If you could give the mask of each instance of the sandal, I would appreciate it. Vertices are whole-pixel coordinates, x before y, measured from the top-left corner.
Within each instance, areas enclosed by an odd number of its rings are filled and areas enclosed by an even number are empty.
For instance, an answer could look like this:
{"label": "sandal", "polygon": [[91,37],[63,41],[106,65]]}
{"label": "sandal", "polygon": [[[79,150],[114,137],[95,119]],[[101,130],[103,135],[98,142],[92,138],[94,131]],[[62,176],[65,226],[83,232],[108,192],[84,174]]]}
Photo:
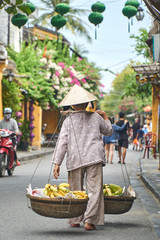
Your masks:
{"label": "sandal", "polygon": [[85,226],[84,227],[86,231],[89,231],[97,229],[96,228],[94,224],[89,223],[85,223]]}
{"label": "sandal", "polygon": [[69,224],[73,227],[80,227],[80,224]]}

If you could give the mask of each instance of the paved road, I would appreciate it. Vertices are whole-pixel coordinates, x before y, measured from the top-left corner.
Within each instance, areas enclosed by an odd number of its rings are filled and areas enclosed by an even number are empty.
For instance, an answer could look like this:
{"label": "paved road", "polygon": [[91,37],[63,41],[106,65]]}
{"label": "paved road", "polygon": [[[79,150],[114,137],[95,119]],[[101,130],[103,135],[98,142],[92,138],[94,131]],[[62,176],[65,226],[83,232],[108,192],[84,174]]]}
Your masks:
{"label": "paved road", "polygon": [[[63,239],[89,239],[126,240],[155,240],[159,239],[156,234],[156,229],[157,225],[153,226],[153,221],[159,222],[159,216],[156,212],[160,209],[157,201],[151,197],[149,192],[144,187],[139,179],[139,173],[138,158],[141,153],[128,150],[127,155],[127,169],[130,176],[131,182],[134,188],[139,195],[135,201],[131,210],[127,213],[119,215],[105,215],[105,225],[97,227],[97,231],[87,232],[84,231],[83,225],[78,229],[74,229],[70,227],[65,219],[53,219],[40,216],[35,213],[27,207],[27,200],[25,196],[25,190],[40,159],[33,160],[24,162],[21,166],[16,168],[13,177],[5,177],[0,179],[0,187],[1,191],[0,198],[0,211],[1,215],[0,222],[0,239],[7,240],[26,240]],[[128,184],[128,180],[124,168],[122,173],[121,165],[117,163],[117,157],[115,153],[114,158],[114,165],[108,164],[104,169],[104,183],[115,183],[124,186],[124,181],[123,174],[125,178],[125,184]],[[32,181],[32,187],[43,187],[47,183],[51,165],[50,163],[51,156],[47,156],[42,158]],[[61,177],[58,181],[51,179],[51,183],[57,183],[64,182],[67,178],[65,167],[65,163],[61,168]],[[145,202],[149,202],[150,207],[147,208]]]}

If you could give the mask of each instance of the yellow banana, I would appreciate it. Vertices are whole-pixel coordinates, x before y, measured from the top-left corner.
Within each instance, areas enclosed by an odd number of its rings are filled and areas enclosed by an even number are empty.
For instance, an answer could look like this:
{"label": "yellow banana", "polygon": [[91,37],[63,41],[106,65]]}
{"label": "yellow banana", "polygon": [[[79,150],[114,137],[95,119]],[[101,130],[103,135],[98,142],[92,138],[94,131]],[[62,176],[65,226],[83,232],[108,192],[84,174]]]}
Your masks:
{"label": "yellow banana", "polygon": [[68,189],[64,187],[59,185],[58,188],[58,189],[64,191],[62,192],[68,193],[70,191]]}
{"label": "yellow banana", "polygon": [[54,196],[57,197],[63,197],[57,192],[53,192]]}
{"label": "yellow banana", "polygon": [[73,193],[77,195],[81,195],[83,198],[86,193],[86,191],[73,191]]}
{"label": "yellow banana", "polygon": [[51,184],[46,184],[45,187],[46,189],[50,188]]}
{"label": "yellow banana", "polygon": [[53,192],[51,192],[50,197],[53,198],[55,197]]}
{"label": "yellow banana", "polygon": [[43,191],[44,195],[47,195],[48,193],[47,189],[45,187]]}
{"label": "yellow banana", "polygon": [[61,196],[65,196],[67,194],[65,193],[61,190],[58,191],[58,192]]}
{"label": "yellow banana", "polygon": [[50,186],[50,189],[54,192],[58,192],[58,189],[52,186]]}
{"label": "yellow banana", "polygon": [[107,191],[108,196],[112,196],[112,193],[110,188],[106,188],[106,193]]}
{"label": "yellow banana", "polygon": [[60,186],[68,188],[71,186],[67,183],[63,183],[59,184],[59,187],[62,187]]}

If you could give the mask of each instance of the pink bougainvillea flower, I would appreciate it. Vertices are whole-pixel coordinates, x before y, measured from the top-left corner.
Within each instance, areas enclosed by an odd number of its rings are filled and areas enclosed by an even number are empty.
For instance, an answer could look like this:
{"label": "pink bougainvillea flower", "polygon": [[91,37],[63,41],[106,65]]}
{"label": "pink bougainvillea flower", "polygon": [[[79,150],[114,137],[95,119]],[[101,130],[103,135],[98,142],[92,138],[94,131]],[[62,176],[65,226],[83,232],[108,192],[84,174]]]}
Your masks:
{"label": "pink bougainvillea flower", "polygon": [[75,84],[79,85],[80,86],[81,86],[80,82],[75,82]]}
{"label": "pink bougainvillea flower", "polygon": [[100,85],[101,87],[105,87],[105,85],[101,84]]}
{"label": "pink bougainvillea flower", "polygon": [[36,86],[33,86],[34,89],[36,89]]}
{"label": "pink bougainvillea flower", "polygon": [[75,65],[73,63],[72,67],[75,68]]}
{"label": "pink bougainvillea flower", "polygon": [[86,80],[83,78],[81,81],[84,83],[86,83]]}
{"label": "pink bougainvillea flower", "polygon": [[58,78],[60,75],[60,74],[56,69],[55,74]]}
{"label": "pink bougainvillea flower", "polygon": [[43,90],[43,88],[39,89],[42,90]]}
{"label": "pink bougainvillea flower", "polygon": [[78,56],[78,61],[81,61],[83,59],[79,57]]}
{"label": "pink bougainvillea flower", "polygon": [[62,67],[64,70],[65,66],[65,63],[64,62],[61,62],[57,63],[57,65]]}

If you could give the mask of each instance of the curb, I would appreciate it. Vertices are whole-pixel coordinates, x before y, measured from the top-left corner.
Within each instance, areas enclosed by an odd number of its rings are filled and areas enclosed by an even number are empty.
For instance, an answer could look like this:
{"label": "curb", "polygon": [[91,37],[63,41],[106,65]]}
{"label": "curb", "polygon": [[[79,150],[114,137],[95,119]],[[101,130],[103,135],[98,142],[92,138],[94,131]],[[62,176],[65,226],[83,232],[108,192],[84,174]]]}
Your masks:
{"label": "curb", "polygon": [[36,153],[28,156],[22,157],[18,157],[18,159],[20,162],[25,161],[26,161],[38,158],[48,155],[54,152],[52,151],[54,150],[50,150],[50,151],[40,153]]}
{"label": "curb", "polygon": [[152,180],[150,176],[148,175],[150,174],[145,173],[148,172],[144,169],[146,168],[144,167],[141,159],[139,159],[140,166],[141,178],[142,181],[145,185],[152,193],[160,202],[160,193],[158,189],[156,187],[156,180],[154,180],[154,176]]}
{"label": "curb", "polygon": [[159,193],[150,181],[148,181],[147,177],[142,174],[144,173],[141,173],[141,178],[143,182],[146,186],[153,194],[160,202],[160,194]]}

